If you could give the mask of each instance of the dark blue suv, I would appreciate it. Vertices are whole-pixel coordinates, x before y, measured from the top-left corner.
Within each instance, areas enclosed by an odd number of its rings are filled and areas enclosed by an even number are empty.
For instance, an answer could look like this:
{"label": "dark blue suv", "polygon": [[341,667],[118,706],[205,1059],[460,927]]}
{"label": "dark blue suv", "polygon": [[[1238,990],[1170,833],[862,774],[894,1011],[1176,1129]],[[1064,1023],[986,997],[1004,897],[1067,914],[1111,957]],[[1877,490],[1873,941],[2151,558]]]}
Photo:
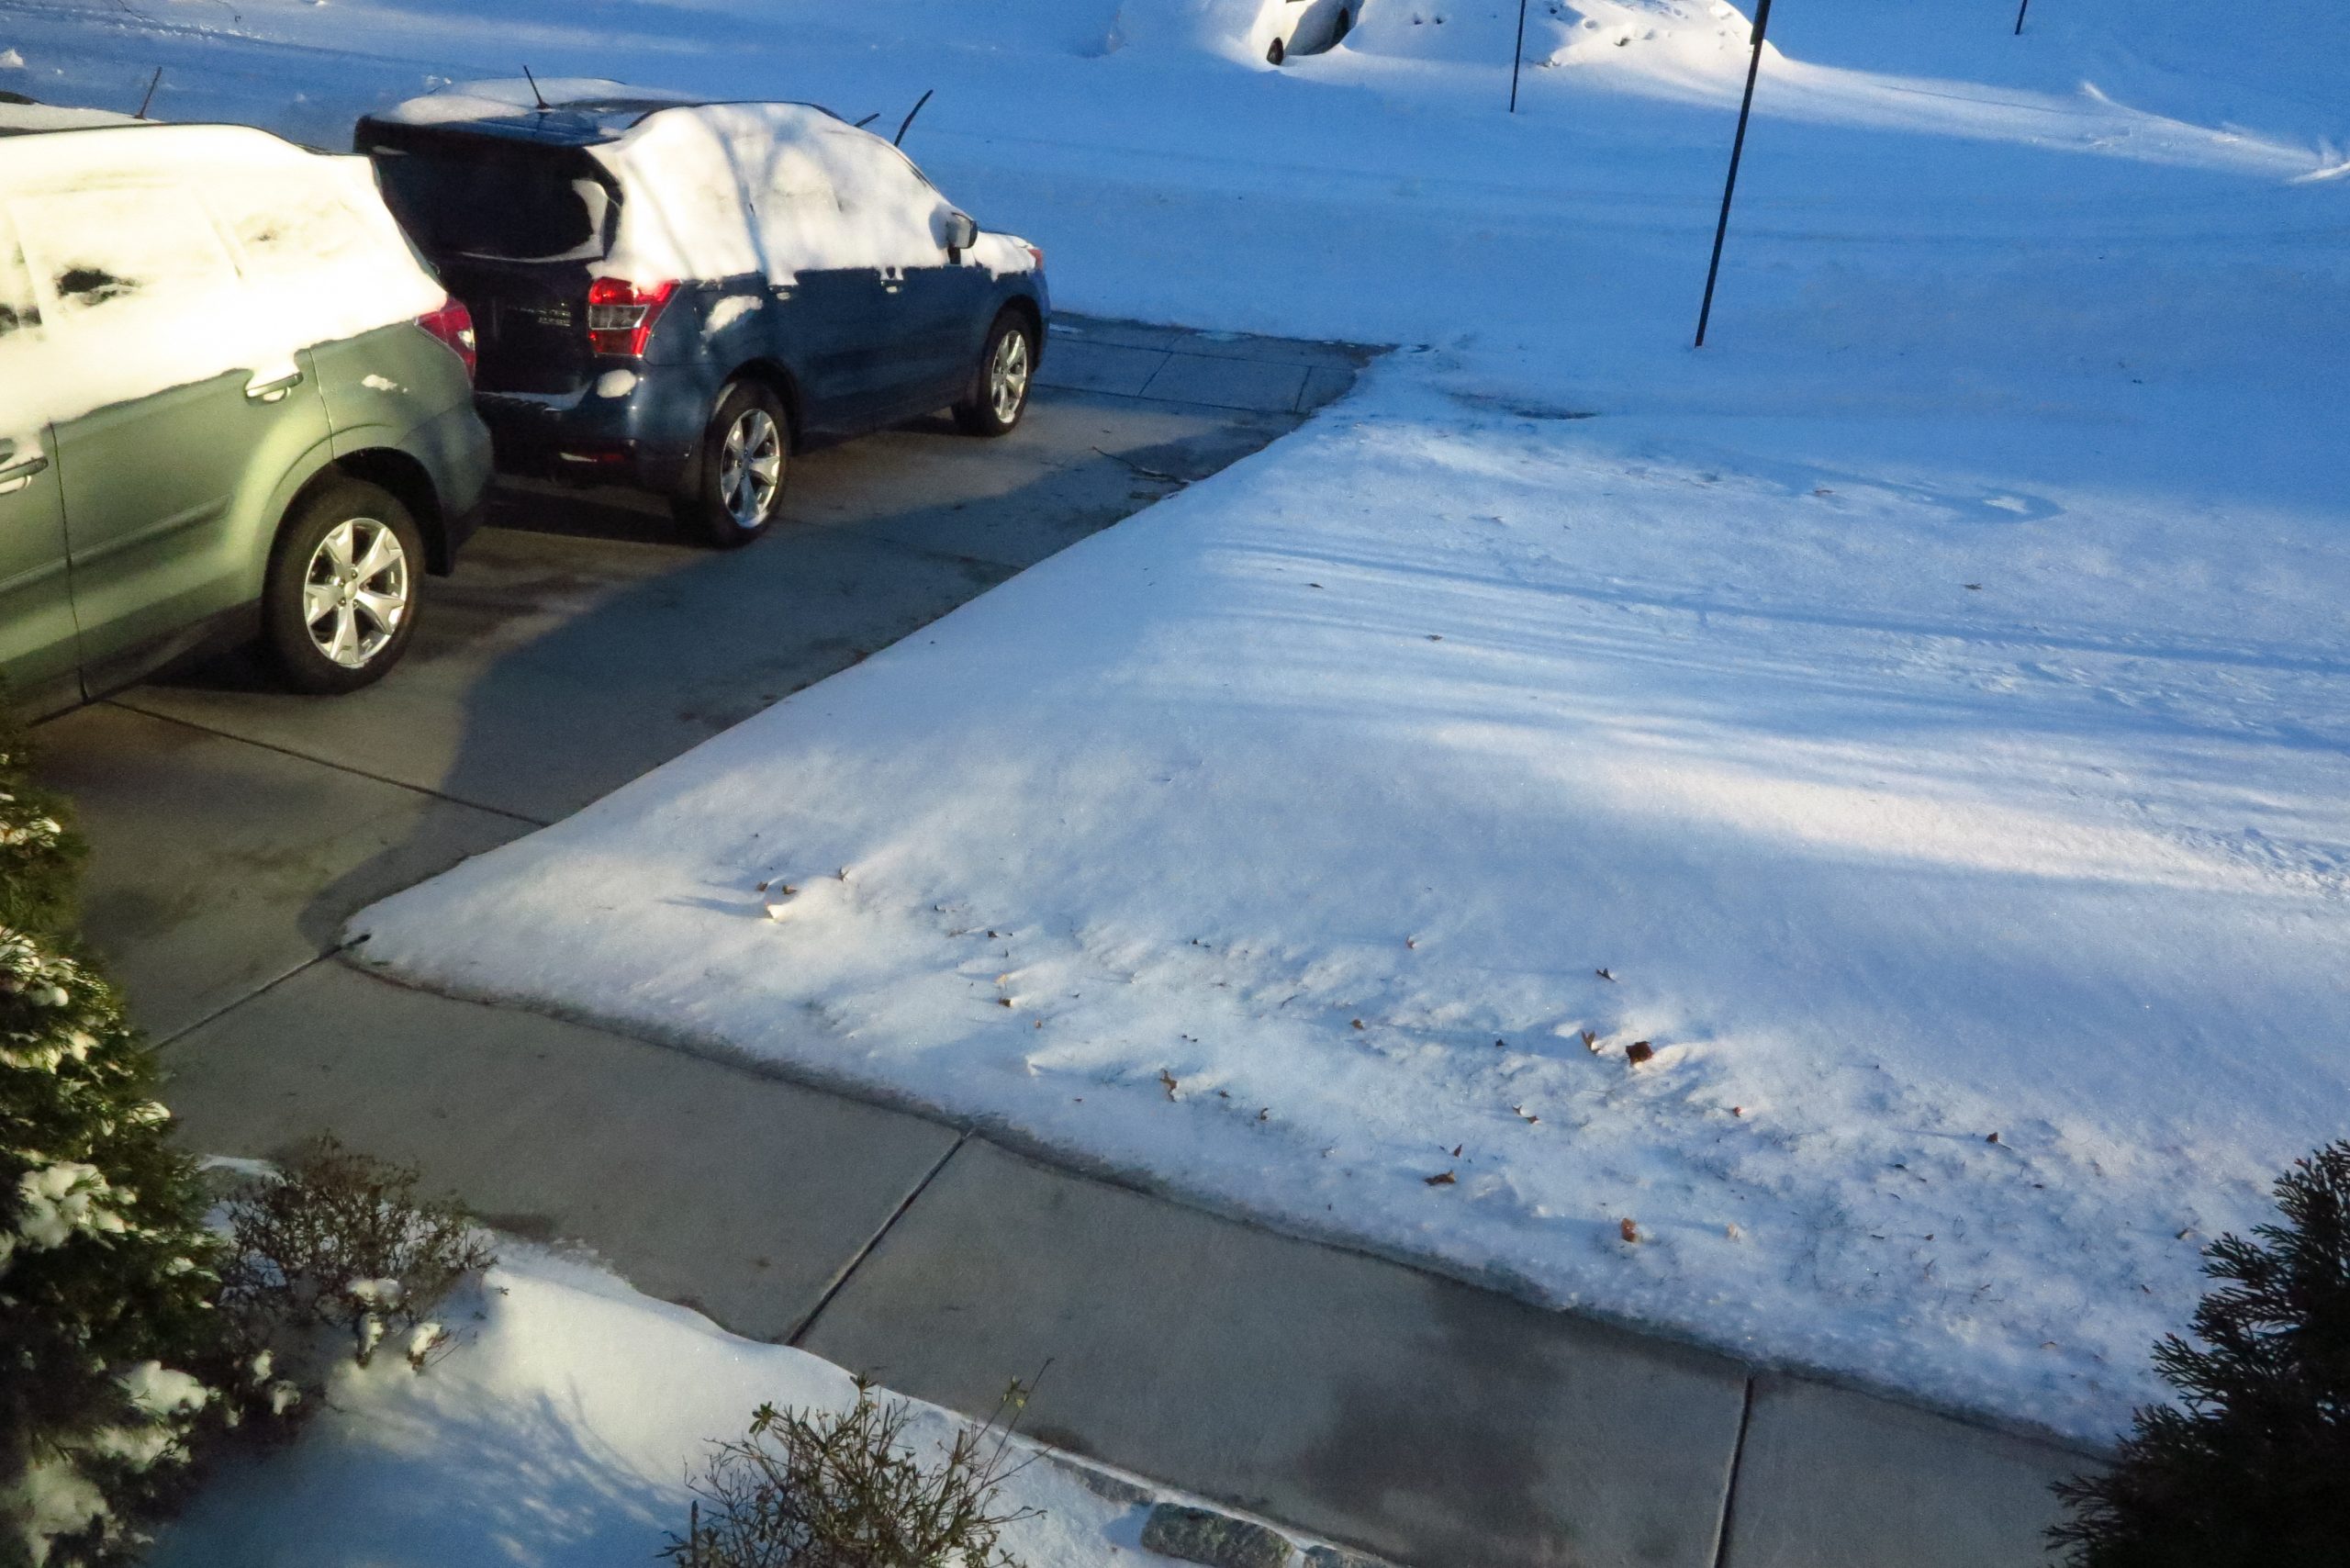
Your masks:
{"label": "dark blue suv", "polygon": [[762,534],[777,515],[791,453],[811,438],[856,434],[950,406],[963,431],[1000,436],[1019,422],[1043,348],[1048,308],[1041,252],[1021,240],[984,230],[951,205],[892,144],[811,105],[705,103],[604,82],[497,83],[451,89],[359,121],[355,147],[373,160],[387,203],[452,294],[470,308],[478,337],[477,405],[509,471],[631,484],[670,497],[680,517],[715,543],[738,546]]}

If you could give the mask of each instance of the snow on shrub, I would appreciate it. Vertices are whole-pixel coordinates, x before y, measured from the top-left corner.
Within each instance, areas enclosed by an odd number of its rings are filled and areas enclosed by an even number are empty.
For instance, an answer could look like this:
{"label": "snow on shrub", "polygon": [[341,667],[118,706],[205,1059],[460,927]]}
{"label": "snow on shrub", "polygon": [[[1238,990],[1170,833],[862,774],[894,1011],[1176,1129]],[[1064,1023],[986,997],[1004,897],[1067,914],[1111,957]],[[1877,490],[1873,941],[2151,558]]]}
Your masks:
{"label": "snow on shrub", "polygon": [[166,1144],[167,1110],[153,1099],[154,1066],[105,980],[76,955],[69,926],[76,846],[58,812],[27,784],[19,738],[0,725],[0,1564],[103,1563],[126,1557],[178,1486],[197,1429],[235,1420],[238,1402],[220,1397],[218,1380],[227,1364],[215,1296],[219,1247],[202,1223],[203,1202],[190,1165]]}
{"label": "snow on shrub", "polygon": [[281,1414],[298,1399],[300,1384],[322,1381],[326,1366],[344,1347],[364,1368],[388,1338],[418,1371],[447,1340],[431,1312],[460,1280],[496,1260],[465,1211],[453,1200],[427,1201],[417,1197],[418,1170],[345,1149],[330,1137],[306,1143],[278,1172],[243,1183],[229,1199],[224,1215],[233,1246],[224,1274],[223,1305],[253,1355],[252,1379]]}
{"label": "snow on shrub", "polygon": [[2183,1405],[2143,1408],[2112,1471],[2057,1488],[2075,1516],[2050,1532],[2078,1568],[2294,1568],[2350,1562],[2350,1140],[2344,1139],[2298,1162],[2275,1185],[2285,1224],[2255,1226],[2254,1241],[2226,1235],[2206,1250],[2206,1273],[2227,1284],[2206,1296],[2192,1318],[2197,1345],[2169,1335],[2154,1351],[2156,1367],[2181,1394]]}
{"label": "snow on shrub", "polygon": [[281,1179],[251,1183],[228,1204],[225,1240],[206,1224],[207,1200],[193,1164],[167,1143],[168,1110],[155,1099],[156,1066],[105,980],[79,956],[71,932],[76,844],[60,810],[28,784],[20,739],[0,721],[0,1568],[74,1568],[128,1561],[185,1488],[203,1439],[300,1412],[320,1332],[348,1335],[363,1365],[387,1337],[419,1370],[445,1339],[428,1312],[462,1275],[490,1261],[460,1209],[414,1199],[415,1172],[343,1151],[330,1139],[308,1147]]}
{"label": "snow on shrub", "polygon": [[691,1568],[1021,1568],[998,1542],[1003,1529],[1038,1511],[999,1505],[1001,1487],[1034,1459],[1015,1456],[1011,1438],[1026,1390],[1015,1383],[985,1426],[959,1425],[951,1447],[926,1464],[903,1439],[912,1408],[902,1401],[878,1402],[867,1381],[858,1378],[856,1404],[847,1411],[778,1411],[770,1404],[757,1407],[744,1439],[718,1442],[692,1487],[697,1497],[686,1536],[673,1536],[661,1555]]}

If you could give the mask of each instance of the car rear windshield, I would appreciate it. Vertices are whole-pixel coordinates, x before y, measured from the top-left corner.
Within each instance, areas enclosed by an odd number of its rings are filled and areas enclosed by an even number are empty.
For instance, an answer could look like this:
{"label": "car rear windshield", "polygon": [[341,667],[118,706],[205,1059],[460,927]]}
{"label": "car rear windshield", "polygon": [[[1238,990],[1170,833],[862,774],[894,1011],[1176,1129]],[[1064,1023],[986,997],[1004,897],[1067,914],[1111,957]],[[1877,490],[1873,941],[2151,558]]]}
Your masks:
{"label": "car rear windshield", "polygon": [[485,140],[425,147],[370,146],[386,201],[396,217],[426,254],[520,261],[584,260],[602,256],[616,228],[618,196],[590,160],[576,150],[508,146]]}

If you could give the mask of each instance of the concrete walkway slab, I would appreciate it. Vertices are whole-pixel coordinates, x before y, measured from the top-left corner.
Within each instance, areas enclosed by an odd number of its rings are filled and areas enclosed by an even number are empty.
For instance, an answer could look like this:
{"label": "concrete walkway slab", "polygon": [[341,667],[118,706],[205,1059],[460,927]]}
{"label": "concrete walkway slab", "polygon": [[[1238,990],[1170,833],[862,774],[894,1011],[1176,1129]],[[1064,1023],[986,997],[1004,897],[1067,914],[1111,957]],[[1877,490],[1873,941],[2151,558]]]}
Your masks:
{"label": "concrete walkway slab", "polygon": [[1351,370],[1316,364],[1309,369],[1296,406],[1299,413],[1312,413],[1343,396],[1352,387],[1356,374]]}
{"label": "concrete walkway slab", "polygon": [[[1252,412],[1086,394],[1055,399],[1056,450],[1024,463],[1009,442],[980,442],[990,461],[975,463],[966,442],[915,430],[890,432],[825,454],[834,463],[822,495],[805,488],[794,497],[793,514],[808,524],[943,557],[978,560],[1012,572],[1041,561],[1189,481],[1213,474],[1296,427],[1299,419],[1287,411]],[[957,496],[949,505],[870,516],[863,498],[901,486]]]}
{"label": "concrete walkway slab", "polygon": [[1293,412],[1304,391],[1310,366],[1181,353],[1170,354],[1143,389],[1146,397],[1219,408],[1273,412]]}
{"label": "concrete walkway slab", "polygon": [[2054,1562],[2042,1533],[2063,1515],[2049,1484],[2091,1467],[2093,1462],[2070,1450],[1975,1428],[1892,1403],[1804,1380],[1767,1375],[1759,1379],[1732,1504],[1722,1568],[2039,1568]]}
{"label": "concrete walkway slab", "polygon": [[1056,315],[1046,358],[1069,342],[1172,352],[1212,357],[1257,360],[1289,364],[1323,365],[1351,371],[1365,365],[1380,350],[1373,345],[1172,327],[1111,318]]}
{"label": "concrete walkway slab", "polygon": [[[314,958],[336,941],[342,923],[359,908],[529,831],[532,825],[348,771],[324,768],[278,751],[102,703],[44,724],[38,738],[39,778],[72,799],[79,829],[93,847],[83,887],[84,928],[148,1033],[165,1039]],[[286,699],[321,715],[332,706],[319,699]]]}
{"label": "concrete walkway slab", "polygon": [[795,462],[782,527],[753,549],[718,554],[679,537],[657,498],[509,481],[498,487],[488,527],[467,548],[453,577],[431,580],[407,662],[379,685],[330,702],[289,695],[247,656],[168,673],[117,700],[124,704],[541,823],[564,816],[785,697],[874,653],[1017,572],[1171,491],[1173,481],[1208,475],[1296,426],[1294,412],[1201,408],[1085,394],[1052,394],[1006,439],[976,442],[936,419],[804,454]]}
{"label": "concrete walkway slab", "polygon": [[692,1305],[735,1332],[764,1340],[789,1338],[958,1140],[954,1129],[600,1030],[399,987],[324,959],[179,1039],[163,1053],[180,1141],[193,1151],[270,1159],[313,1134],[330,1132],[353,1149],[420,1165],[429,1191],[454,1191],[497,1228],[535,1239],[585,1242],[643,1291]]}
{"label": "concrete walkway slab", "polygon": [[1035,375],[1038,386],[1078,391],[1106,393],[1130,397],[1139,396],[1152,375],[1163,365],[1169,356],[1167,351],[1091,342],[1082,337],[1056,335]]}
{"label": "concrete walkway slab", "polygon": [[973,1139],[960,1148],[802,1336],[804,1347],[903,1391],[972,1413],[990,1410],[1007,1381],[1053,1363],[1030,1406],[1027,1428],[1047,1441],[1426,1568],[1460,1564],[1712,1567],[1746,1386],[1740,1369],[1713,1357],[1639,1338],[1358,1254],[1296,1240],[1036,1164]]}
{"label": "concrete walkway slab", "polygon": [[[262,742],[340,768],[358,770],[543,823],[565,816],[791,693],[876,651],[1011,575],[1011,569],[976,561],[914,555],[900,548],[821,529],[787,532],[750,551],[719,554],[606,537],[548,539],[519,527],[488,530],[467,551],[457,577],[431,582],[408,661],[382,683],[327,702],[285,693],[251,658],[237,657],[164,678],[120,697],[122,704]],[[567,516],[592,515],[592,502],[572,498]]]}

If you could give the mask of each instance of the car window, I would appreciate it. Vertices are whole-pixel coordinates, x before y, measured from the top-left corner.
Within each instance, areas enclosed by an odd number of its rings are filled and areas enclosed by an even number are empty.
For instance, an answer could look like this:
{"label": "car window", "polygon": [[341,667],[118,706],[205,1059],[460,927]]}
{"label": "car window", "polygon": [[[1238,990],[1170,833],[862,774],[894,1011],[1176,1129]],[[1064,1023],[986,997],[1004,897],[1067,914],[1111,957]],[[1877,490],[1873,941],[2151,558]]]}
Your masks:
{"label": "car window", "polygon": [[39,297],[45,297],[56,327],[68,330],[84,322],[102,325],[154,307],[185,310],[220,305],[238,292],[238,277],[229,256],[203,207],[185,190],[125,184],[18,196],[9,204]]}
{"label": "car window", "polygon": [[825,137],[843,221],[853,244],[876,263],[888,267],[934,266],[942,262],[942,224],[949,206],[892,146],[871,136],[834,134]]}
{"label": "car window", "polygon": [[264,285],[305,282],[325,271],[355,263],[370,256],[375,243],[329,178],[304,179],[294,171],[274,171],[265,175],[218,176],[207,180],[202,196],[230,241],[245,278]]}
{"label": "car window", "polygon": [[585,161],[543,150],[503,147],[487,142],[450,149],[379,148],[371,150],[384,195],[394,215],[427,254],[520,261],[588,260],[604,255],[617,222],[616,202],[610,188],[593,177]]}

